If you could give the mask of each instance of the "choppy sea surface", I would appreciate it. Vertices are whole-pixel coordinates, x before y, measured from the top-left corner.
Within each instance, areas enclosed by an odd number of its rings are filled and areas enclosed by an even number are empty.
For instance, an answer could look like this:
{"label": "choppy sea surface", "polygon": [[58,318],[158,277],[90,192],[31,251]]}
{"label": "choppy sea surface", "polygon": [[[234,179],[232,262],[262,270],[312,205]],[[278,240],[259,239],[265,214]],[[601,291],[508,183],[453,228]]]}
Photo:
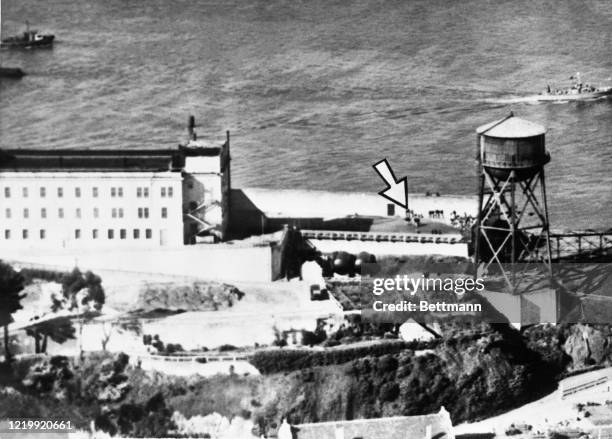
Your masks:
{"label": "choppy sea surface", "polygon": [[552,227],[558,228],[612,228],[612,99],[567,103],[532,103],[508,100],[541,92],[547,84],[566,86],[570,75],[580,72],[584,82],[612,86],[612,6],[609,0],[208,0],[2,0],[3,37],[19,32],[27,18],[37,29],[56,34],[56,46],[50,50],[0,52],[3,66],[20,66],[30,74],[20,81],[3,81],[0,85],[0,147],[61,148],[86,147],[171,147],[184,140],[187,115],[196,114],[199,135],[221,143],[226,129],[232,132],[233,186],[368,191],[383,189],[371,164],[387,156],[398,176],[408,175],[410,191],[475,194],[475,128],[510,112],[548,127],[547,144],[553,160],[546,168]]}

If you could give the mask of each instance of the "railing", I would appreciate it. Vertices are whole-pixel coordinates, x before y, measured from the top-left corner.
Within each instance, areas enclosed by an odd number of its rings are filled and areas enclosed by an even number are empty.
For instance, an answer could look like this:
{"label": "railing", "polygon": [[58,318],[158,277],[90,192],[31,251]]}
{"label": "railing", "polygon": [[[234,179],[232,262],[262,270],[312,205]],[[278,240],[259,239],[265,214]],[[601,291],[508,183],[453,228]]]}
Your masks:
{"label": "railing", "polygon": [[596,257],[606,255],[612,255],[612,233],[604,232],[577,231],[568,233],[554,233],[550,235],[551,248],[552,258],[559,260],[564,259],[571,259],[579,257],[590,256]]}
{"label": "railing", "polygon": [[444,235],[434,234],[406,233],[388,233],[366,232],[332,231],[326,230],[301,230],[302,236],[307,239],[330,240],[363,241],[403,243],[414,243],[455,244],[465,242],[460,234],[448,234]]}
{"label": "railing", "polygon": [[570,387],[566,387],[564,383],[561,383],[560,388],[561,396],[561,400],[570,395],[599,385],[604,384],[608,381],[607,377],[603,376],[603,377],[596,378],[592,380],[574,385]]}
{"label": "railing", "polygon": [[250,361],[250,356],[246,355],[154,355],[142,353],[127,353],[132,358],[137,359],[167,362],[177,362],[181,363],[188,362],[208,363],[215,362],[223,362]]}

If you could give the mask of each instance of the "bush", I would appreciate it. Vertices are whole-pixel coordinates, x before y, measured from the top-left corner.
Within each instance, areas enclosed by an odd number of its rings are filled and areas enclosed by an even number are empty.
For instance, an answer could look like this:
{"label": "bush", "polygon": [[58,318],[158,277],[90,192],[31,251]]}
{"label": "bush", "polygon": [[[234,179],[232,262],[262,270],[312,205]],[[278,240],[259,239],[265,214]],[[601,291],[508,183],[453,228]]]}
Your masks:
{"label": "bush", "polygon": [[381,357],[377,368],[379,372],[383,374],[385,373],[394,372],[398,367],[398,360],[394,356],[388,355],[384,355],[386,356]]}
{"label": "bush", "polygon": [[390,383],[385,383],[380,387],[379,396],[380,400],[386,402],[394,401],[398,397],[400,393],[400,389],[398,384],[394,382]]}
{"label": "bush", "polygon": [[[416,344],[412,342],[408,343],[402,342],[388,342],[366,346],[339,348],[331,350],[317,351],[290,349],[256,351],[250,362],[262,373],[267,374],[298,370],[310,367],[339,364],[347,363],[353,360],[362,358],[368,356],[376,357],[400,352],[406,349],[413,349]],[[387,367],[391,367],[390,363]]]}

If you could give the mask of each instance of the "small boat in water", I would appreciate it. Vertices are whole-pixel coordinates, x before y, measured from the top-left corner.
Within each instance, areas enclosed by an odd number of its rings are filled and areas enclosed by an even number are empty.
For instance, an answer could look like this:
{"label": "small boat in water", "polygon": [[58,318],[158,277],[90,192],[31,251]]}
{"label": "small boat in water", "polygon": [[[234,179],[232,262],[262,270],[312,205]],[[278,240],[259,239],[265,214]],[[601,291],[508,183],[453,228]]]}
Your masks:
{"label": "small boat in water", "polygon": [[519,97],[515,96],[507,98],[491,100],[491,102],[500,103],[528,103],[551,102],[585,101],[599,99],[608,97],[612,97],[612,86],[602,86],[598,87],[582,82],[579,72],[568,79],[576,81],[572,85],[558,88],[547,85],[545,92],[538,94]]}
{"label": "small boat in water", "polygon": [[597,87],[582,82],[580,71],[568,79],[576,81],[571,86],[558,89],[558,88],[553,89],[550,85],[547,85],[547,89],[545,93],[541,94],[538,99],[540,101],[557,101],[580,100],[587,100],[600,98],[612,95],[612,87]]}
{"label": "small boat in water", "polygon": [[26,30],[21,35],[13,36],[1,40],[0,46],[11,48],[22,48],[26,49],[52,47],[55,36],[51,34],[42,34],[35,30],[30,30],[28,22],[26,20]]}
{"label": "small boat in water", "polygon": [[20,79],[21,78],[26,74],[22,69],[15,67],[0,67],[0,78]]}
{"label": "small boat in water", "polygon": [[578,83],[568,88],[558,89],[552,90],[549,85],[546,92],[539,95],[533,100],[542,101],[552,101],[587,100],[596,99],[608,96],[612,96],[612,87],[605,87],[599,88],[586,84]]}

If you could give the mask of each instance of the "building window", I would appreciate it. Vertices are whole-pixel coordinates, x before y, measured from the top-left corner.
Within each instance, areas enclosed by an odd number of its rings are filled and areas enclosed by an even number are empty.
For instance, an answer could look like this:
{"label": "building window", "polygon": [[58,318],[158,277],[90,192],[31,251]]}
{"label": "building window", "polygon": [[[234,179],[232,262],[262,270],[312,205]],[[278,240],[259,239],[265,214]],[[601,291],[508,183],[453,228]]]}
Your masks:
{"label": "building window", "polygon": [[149,216],[149,209],[147,208],[138,208],[138,218],[148,218]]}
{"label": "building window", "polygon": [[75,239],[80,239],[81,237],[81,230],[79,229],[75,229]]}
{"label": "building window", "polygon": [[142,189],[143,188],[139,187],[137,189],[137,196],[138,198],[142,197]]}
{"label": "building window", "polygon": [[173,187],[161,187],[161,197],[167,197],[165,196],[172,197],[173,195]]}
{"label": "building window", "polygon": [[395,205],[391,203],[388,203],[387,206],[387,216],[394,216],[395,214]]}
{"label": "building window", "polygon": [[46,188],[44,187],[40,187],[40,196],[41,198],[45,198],[46,196]]}
{"label": "building window", "polygon": [[81,189],[80,187],[76,187],[75,190],[75,197],[80,198],[81,196]]}
{"label": "building window", "polygon": [[96,208],[93,208],[93,214],[94,218],[98,218],[99,216],[99,210],[96,206]]}
{"label": "building window", "polygon": [[108,229],[108,239],[114,239],[114,230],[112,229]]}
{"label": "building window", "polygon": [[162,207],[161,210],[161,217],[163,218],[167,218],[167,209],[166,207]]}
{"label": "building window", "polygon": [[150,229],[146,229],[145,232],[145,238],[147,239],[151,239],[152,237],[152,230]]}
{"label": "building window", "polygon": [[22,235],[23,239],[28,239],[28,231],[27,229],[23,229],[22,231]]}
{"label": "building window", "polygon": [[41,208],[41,218],[43,218],[43,219],[47,217],[47,215],[46,208]]}
{"label": "building window", "polygon": [[112,208],[111,214],[112,218],[116,218],[117,216],[117,210],[116,208]]}
{"label": "building window", "polygon": [[92,196],[95,198],[99,197],[98,196],[98,187],[93,187],[92,190]]}
{"label": "building window", "polygon": [[143,195],[145,198],[149,197],[149,188],[145,187],[144,189],[143,187]]}
{"label": "building window", "polygon": [[10,208],[6,208],[5,211],[5,216],[7,219],[11,218],[11,210]]}
{"label": "building window", "polygon": [[40,232],[40,238],[41,240],[46,238],[46,231],[43,229],[41,229]]}
{"label": "building window", "polygon": [[76,218],[81,218],[82,214],[81,216],[81,209],[79,208],[77,208],[75,212]]}
{"label": "building window", "polygon": [[149,218],[149,208],[144,208],[144,218]]}
{"label": "building window", "polygon": [[119,218],[123,218],[124,216],[124,212],[123,208],[119,208],[118,211],[118,216]]}
{"label": "building window", "polygon": [[58,211],[58,217],[60,218],[64,218],[64,212],[63,208],[59,208]]}
{"label": "building window", "polygon": [[63,189],[62,187],[58,187],[57,190],[57,194],[58,198],[64,197],[63,196]]}
{"label": "building window", "polygon": [[92,238],[94,239],[98,239],[98,231],[97,229],[93,229],[92,232]]}
{"label": "building window", "polygon": [[11,235],[11,231],[7,229],[8,230],[5,230],[4,234],[4,238],[8,240],[9,238],[10,240]]}
{"label": "building window", "polygon": [[111,197],[117,197],[115,196],[122,197],[123,197],[123,188],[121,187],[111,187]]}
{"label": "building window", "polygon": [[5,187],[4,190],[4,194],[5,198],[10,198],[11,193],[10,191],[10,187]]}
{"label": "building window", "polygon": [[29,218],[29,210],[28,208],[24,208],[23,212],[23,216],[25,220],[26,219]]}
{"label": "building window", "polygon": [[139,239],[140,237],[140,230],[138,229],[133,229],[133,238],[135,239]]}
{"label": "building window", "polygon": [[126,229],[120,229],[120,239],[126,239]]}
{"label": "building window", "polygon": [[28,189],[27,187],[23,187],[22,190],[22,194],[23,198],[27,198],[28,196]]}

